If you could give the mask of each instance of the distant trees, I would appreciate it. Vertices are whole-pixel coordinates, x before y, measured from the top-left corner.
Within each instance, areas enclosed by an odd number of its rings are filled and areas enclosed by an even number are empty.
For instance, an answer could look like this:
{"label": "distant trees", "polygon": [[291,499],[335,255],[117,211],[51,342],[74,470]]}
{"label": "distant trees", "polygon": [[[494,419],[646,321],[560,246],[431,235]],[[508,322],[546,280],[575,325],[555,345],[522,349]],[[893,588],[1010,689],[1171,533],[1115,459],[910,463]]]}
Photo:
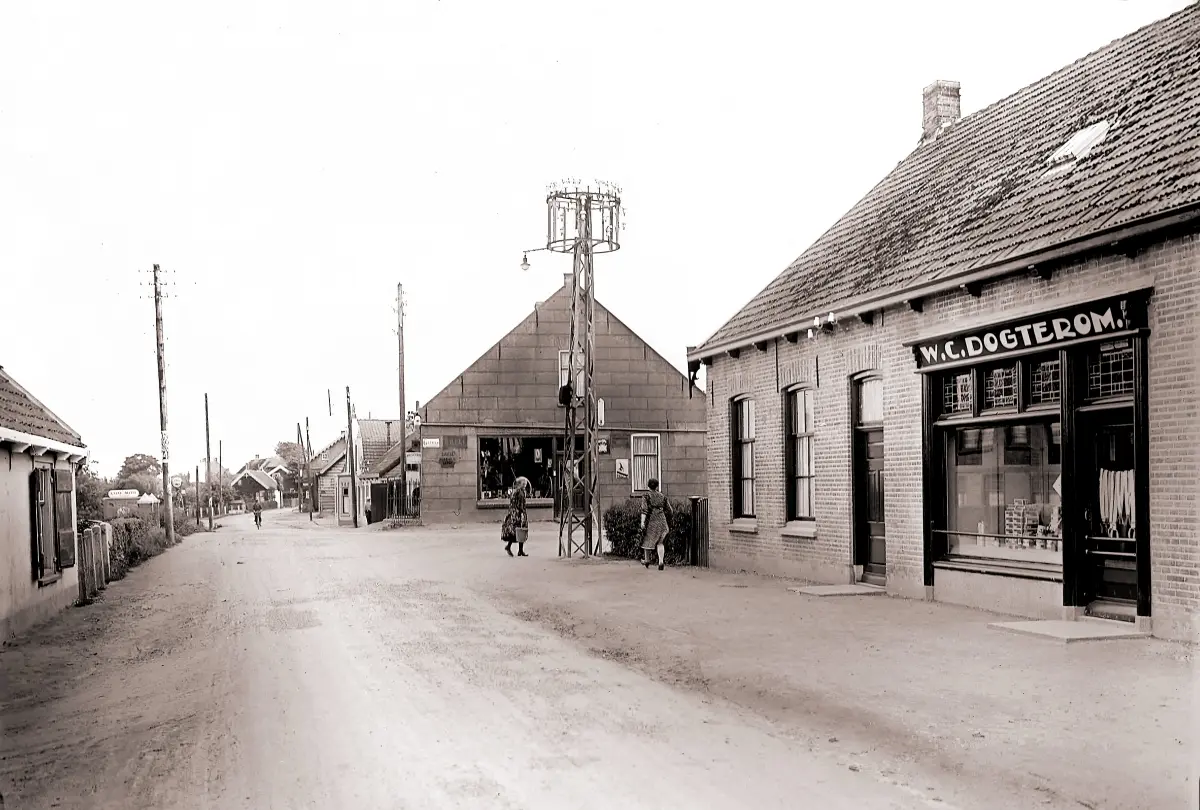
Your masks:
{"label": "distant trees", "polygon": [[281,458],[292,472],[297,472],[303,470],[304,460],[304,451],[301,445],[296,442],[285,441],[278,443],[275,447],[275,454]]}
{"label": "distant trees", "polygon": [[162,498],[161,466],[156,457],[145,454],[137,453],[126,457],[113,483],[113,489],[135,489],[144,494],[150,493]]}

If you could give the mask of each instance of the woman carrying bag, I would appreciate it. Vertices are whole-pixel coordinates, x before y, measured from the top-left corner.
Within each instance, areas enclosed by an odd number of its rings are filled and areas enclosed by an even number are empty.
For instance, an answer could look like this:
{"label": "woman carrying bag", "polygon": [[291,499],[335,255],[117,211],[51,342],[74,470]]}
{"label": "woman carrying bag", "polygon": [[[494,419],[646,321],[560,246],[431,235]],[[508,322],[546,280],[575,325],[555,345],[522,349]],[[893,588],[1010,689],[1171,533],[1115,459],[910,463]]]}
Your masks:
{"label": "woman carrying bag", "polygon": [[527,494],[530,487],[530,481],[522,476],[514,481],[507,513],[502,524],[502,539],[506,544],[506,551],[509,556],[514,556],[511,547],[513,542],[518,542],[518,552],[516,556],[528,556],[524,551],[524,546],[528,533],[528,518],[526,506]]}
{"label": "woman carrying bag", "polygon": [[646,483],[649,490],[643,497],[643,504],[640,522],[643,537],[641,545],[643,552],[643,565],[647,568],[651,566],[650,550],[657,550],[658,570],[663,571],[665,562],[665,539],[668,533],[673,514],[672,508],[667,498],[658,490],[659,484],[658,479],[652,478]]}

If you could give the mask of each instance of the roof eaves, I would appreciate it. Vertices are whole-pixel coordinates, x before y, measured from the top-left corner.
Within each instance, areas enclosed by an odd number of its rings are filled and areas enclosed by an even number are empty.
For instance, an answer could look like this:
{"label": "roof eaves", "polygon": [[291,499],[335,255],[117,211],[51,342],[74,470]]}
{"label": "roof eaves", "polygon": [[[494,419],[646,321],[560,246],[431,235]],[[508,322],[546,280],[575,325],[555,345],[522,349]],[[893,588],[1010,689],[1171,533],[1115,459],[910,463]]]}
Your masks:
{"label": "roof eaves", "polygon": [[[1006,261],[994,262],[943,277],[926,277],[923,281],[901,288],[885,288],[857,298],[843,300],[825,309],[832,310],[839,321],[865,313],[903,304],[909,301],[958,289],[965,285],[990,280],[1050,261],[1057,261],[1102,247],[1195,221],[1200,221],[1200,203],[1193,203],[1175,210],[1133,222],[1066,243],[1059,242],[1040,252],[1024,254]],[[688,356],[689,360],[703,360],[728,351],[750,347],[756,343],[775,339],[807,329],[811,323],[811,315],[783,326],[747,336],[730,339],[717,345],[696,347]]]}

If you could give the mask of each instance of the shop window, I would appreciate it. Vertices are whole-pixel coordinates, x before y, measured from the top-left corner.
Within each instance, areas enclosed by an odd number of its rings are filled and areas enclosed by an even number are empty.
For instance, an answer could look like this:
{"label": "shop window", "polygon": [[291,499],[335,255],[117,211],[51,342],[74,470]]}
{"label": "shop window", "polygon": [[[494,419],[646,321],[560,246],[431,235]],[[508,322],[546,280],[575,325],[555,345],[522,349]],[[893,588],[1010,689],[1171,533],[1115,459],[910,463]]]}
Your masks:
{"label": "shop window", "polygon": [[814,459],[813,455],[814,429],[814,390],[806,388],[789,391],[785,394],[787,491],[787,517],[788,521],[814,519]]}
{"label": "shop window", "polygon": [[523,476],[529,480],[532,488],[530,498],[553,498],[553,479],[554,437],[480,437],[478,442],[479,448],[479,499],[486,501],[507,501],[515,479]]}
{"label": "shop window", "polygon": [[1101,344],[1097,349],[1089,353],[1088,362],[1088,398],[1103,398],[1131,394],[1134,390],[1135,373],[1133,347],[1129,340]]}
{"label": "shop window", "polygon": [[1062,387],[1060,359],[1055,358],[1035,361],[1030,364],[1029,404],[1034,406],[1061,402]]}
{"label": "shop window", "polygon": [[755,432],[755,404],[753,399],[743,398],[733,401],[731,411],[731,434],[733,438],[732,469],[733,490],[732,495],[732,512],[734,518],[755,517],[755,475],[754,454]]}
{"label": "shop window", "polygon": [[943,381],[943,412],[948,415],[959,414],[971,414],[973,406],[973,375],[969,370],[946,376]]}
{"label": "shop window", "polygon": [[661,489],[660,437],[656,434],[632,434],[631,439],[631,446],[632,464],[631,477],[632,491],[637,492],[647,491],[649,479],[654,478],[659,480]]}
{"label": "shop window", "polygon": [[1058,423],[1037,422],[1016,425],[958,429],[947,432],[947,533],[949,554],[1048,564],[1061,564],[1061,474],[1061,433]]}
{"label": "shop window", "polygon": [[1009,408],[1015,407],[1017,402],[1017,371],[1015,363],[986,369],[983,373],[985,383],[983,405],[983,409]]}

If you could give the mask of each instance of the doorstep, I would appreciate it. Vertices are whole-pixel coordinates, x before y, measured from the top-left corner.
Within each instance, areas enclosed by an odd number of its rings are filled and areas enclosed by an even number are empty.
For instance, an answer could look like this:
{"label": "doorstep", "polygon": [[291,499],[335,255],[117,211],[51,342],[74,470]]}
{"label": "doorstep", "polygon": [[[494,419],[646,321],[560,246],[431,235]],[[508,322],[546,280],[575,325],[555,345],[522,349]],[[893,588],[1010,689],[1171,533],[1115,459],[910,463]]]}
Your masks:
{"label": "doorstep", "polygon": [[811,596],[824,597],[847,596],[864,596],[885,595],[886,591],[885,587],[855,583],[856,584],[830,585],[817,585],[787,588],[791,592]]}
{"label": "doorstep", "polygon": [[1151,633],[1139,631],[1128,622],[1103,619],[1085,618],[1076,621],[1066,620],[1033,620],[989,623],[988,628],[1032,636],[1037,636],[1067,643],[1083,641],[1096,641],[1150,638]]}

